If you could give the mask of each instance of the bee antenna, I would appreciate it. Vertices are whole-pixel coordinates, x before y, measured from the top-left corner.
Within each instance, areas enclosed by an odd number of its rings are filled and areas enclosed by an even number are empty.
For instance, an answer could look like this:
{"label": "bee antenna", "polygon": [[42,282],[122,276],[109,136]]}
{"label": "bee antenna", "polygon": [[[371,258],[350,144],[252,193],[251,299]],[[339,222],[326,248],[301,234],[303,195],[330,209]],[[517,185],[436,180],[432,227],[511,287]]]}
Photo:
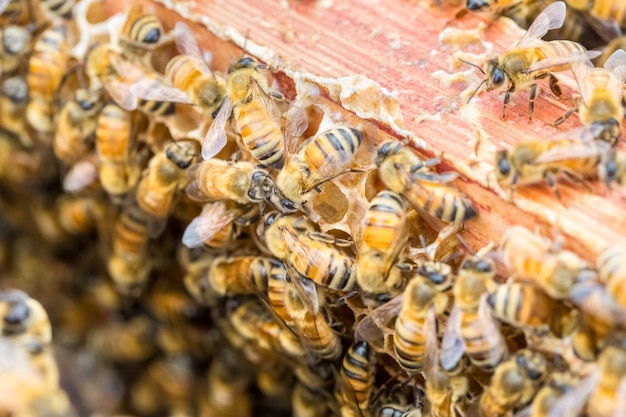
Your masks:
{"label": "bee antenna", "polygon": [[456,236],[459,241],[464,247],[472,256],[476,255],[476,252],[472,249],[468,243],[461,235],[457,233]]}
{"label": "bee antenna", "polygon": [[458,60],[464,63],[476,68],[484,75],[486,75],[484,70],[478,65],[474,63],[467,61],[461,58],[458,58]]}
{"label": "bee antenna", "polygon": [[486,83],[487,79],[483,79],[483,80],[474,91],[470,97],[469,98],[467,102],[468,104],[471,100],[482,86],[482,85]]}

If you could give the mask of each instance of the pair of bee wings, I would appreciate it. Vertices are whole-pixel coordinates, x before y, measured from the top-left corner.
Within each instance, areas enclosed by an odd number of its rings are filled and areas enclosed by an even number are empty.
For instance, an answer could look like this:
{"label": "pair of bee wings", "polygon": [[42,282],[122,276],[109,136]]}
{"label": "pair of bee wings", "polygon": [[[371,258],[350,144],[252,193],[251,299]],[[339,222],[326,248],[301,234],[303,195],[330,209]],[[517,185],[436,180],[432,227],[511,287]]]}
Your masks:
{"label": "pair of bee wings", "polygon": [[[574,129],[564,132],[542,141],[542,146],[548,146],[547,150],[543,152],[532,161],[533,165],[547,164],[565,161],[575,159],[587,158],[600,156],[609,151],[610,147],[608,142],[594,140],[602,131],[603,127],[599,125],[592,125]],[[552,141],[555,146],[549,146]]]}
{"label": "pair of bee wings", "polygon": [[249,208],[245,206],[239,206],[234,208],[230,207],[223,201],[219,201],[205,204],[200,215],[193,219],[184,231],[182,239],[183,245],[189,248],[201,247],[205,242],[210,240],[218,234],[223,228],[228,226],[234,221],[245,213]]}
{"label": "pair of bee wings", "polygon": [[[620,49],[614,52],[606,61],[603,69],[597,68],[588,60],[573,65],[572,69],[584,102],[588,103],[592,96],[595,88],[604,87],[608,89],[614,98],[616,103],[620,103],[624,92],[624,84],[626,81],[626,52]],[[607,71],[606,77],[604,77],[605,85],[596,85],[600,78],[591,76],[592,72]]]}
{"label": "pair of bee wings", "polygon": [[[545,42],[542,39],[548,31],[562,27],[566,14],[566,6],[564,2],[558,1],[545,8],[537,17],[517,44],[515,48],[529,48],[536,47]],[[589,60],[598,56],[602,53],[598,51],[586,51],[582,52],[570,53],[565,56],[555,57],[537,61],[523,72],[530,73],[543,70],[562,65],[566,65]]]}
{"label": "pair of bee wings", "polygon": [[111,97],[119,106],[128,111],[137,110],[139,99],[165,102],[169,102],[187,104],[193,104],[192,100],[182,91],[172,86],[167,85],[166,81],[157,73],[140,65],[127,60],[115,53],[111,53],[109,57],[111,65],[120,78],[112,77],[105,82],[104,86]]}

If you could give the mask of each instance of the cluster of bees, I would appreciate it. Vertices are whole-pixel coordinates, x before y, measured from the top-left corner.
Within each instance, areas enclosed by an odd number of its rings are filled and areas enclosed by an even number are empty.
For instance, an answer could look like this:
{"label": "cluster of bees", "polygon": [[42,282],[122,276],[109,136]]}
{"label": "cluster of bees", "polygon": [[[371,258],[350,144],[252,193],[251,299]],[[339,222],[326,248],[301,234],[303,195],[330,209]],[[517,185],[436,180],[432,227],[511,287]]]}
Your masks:
{"label": "cluster of bees", "polygon": [[[95,23],[89,13],[96,1],[0,1],[2,48],[0,112],[0,274],[13,285],[34,294],[48,310],[19,290],[0,293],[1,343],[17,360],[0,365],[0,386],[31,377],[40,382],[14,395],[0,392],[0,410],[15,416],[117,415],[338,416],[416,417],[423,416],[614,416],[626,414],[626,299],[621,289],[626,280],[626,248],[608,247],[593,265],[556,243],[519,226],[510,228],[499,243],[474,251],[461,237],[462,225],[480,215],[471,199],[452,186],[457,174],[438,170],[439,159],[424,159],[399,140],[377,142],[364,123],[355,126],[278,92],[266,66],[247,56],[235,60],[224,75],[212,70],[192,31],[182,22],[168,32],[151,12],[139,6]],[[547,180],[554,187],[556,174],[621,183],[626,180],[626,157],[614,147],[621,133],[623,88],[626,77],[626,52],[612,52],[601,69],[588,62],[597,55],[572,41],[540,41],[547,32],[563,25],[566,4],[557,1],[539,13],[516,48],[485,64],[487,91],[506,85],[505,108],[513,91],[529,86],[531,118],[537,79],[549,78],[552,92],[561,95],[554,72],[572,68],[583,94],[577,112],[586,127],[557,138],[522,144],[498,153],[494,168],[500,183],[511,187]],[[60,372],[51,358],[51,322]],[[344,204],[328,199],[329,195],[344,195]]]}

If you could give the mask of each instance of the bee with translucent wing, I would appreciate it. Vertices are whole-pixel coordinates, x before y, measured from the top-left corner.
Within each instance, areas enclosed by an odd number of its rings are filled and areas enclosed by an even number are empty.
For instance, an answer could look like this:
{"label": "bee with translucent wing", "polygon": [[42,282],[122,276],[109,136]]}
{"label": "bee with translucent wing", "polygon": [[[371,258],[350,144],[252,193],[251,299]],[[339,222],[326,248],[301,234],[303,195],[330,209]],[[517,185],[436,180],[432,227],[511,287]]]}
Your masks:
{"label": "bee with translucent wing", "polygon": [[550,88],[557,96],[561,96],[561,91],[556,78],[551,72],[568,70],[571,64],[596,57],[601,52],[593,51],[587,51],[578,43],[564,40],[544,42],[540,39],[550,30],[560,28],[563,24],[566,12],[565,2],[559,1],[548,6],[541,12],[515,47],[496,58],[489,60],[486,65],[485,78],[472,95],[473,96],[484,83],[488,92],[505,85],[507,87],[503,104],[503,118],[510,99],[511,93],[530,85],[529,104],[529,118],[532,119],[537,88],[536,79],[550,77]]}

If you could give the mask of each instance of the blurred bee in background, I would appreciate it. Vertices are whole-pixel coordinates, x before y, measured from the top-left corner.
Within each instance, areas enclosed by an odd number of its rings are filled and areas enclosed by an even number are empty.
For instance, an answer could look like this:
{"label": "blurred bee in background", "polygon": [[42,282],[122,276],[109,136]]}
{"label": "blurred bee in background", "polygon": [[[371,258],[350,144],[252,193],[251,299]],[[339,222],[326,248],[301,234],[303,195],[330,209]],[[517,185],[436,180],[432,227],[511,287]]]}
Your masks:
{"label": "blurred bee in background", "polygon": [[243,161],[235,162],[216,159],[208,159],[190,167],[187,173],[190,182],[186,189],[187,195],[194,200],[201,201],[231,200],[242,205],[261,202],[269,192],[269,175],[266,170],[256,167],[251,163]]}
{"label": "blurred bee in background", "polygon": [[328,241],[331,237],[314,232],[312,224],[300,216],[270,213],[264,217],[264,231],[265,243],[272,254],[283,261],[290,279],[303,302],[309,311],[315,314],[319,311],[320,298],[317,290],[317,286],[346,294],[349,294],[357,289],[356,276],[353,259]]}
{"label": "blurred bee in background", "polygon": [[2,59],[0,65],[0,73],[4,77],[15,73],[20,68],[24,67],[28,59],[27,55],[31,52],[32,41],[31,34],[26,28],[15,25],[8,25],[0,31],[0,56]]}
{"label": "blurred bee in background", "polygon": [[608,1],[604,0],[565,0],[568,6],[572,9],[587,13],[590,23],[606,41],[622,35],[621,28],[626,27],[626,2],[623,0]]}
{"label": "blurred bee in background", "polygon": [[42,305],[36,300],[28,296],[25,292],[18,290],[11,290],[0,293],[0,316],[2,320],[0,329],[3,336],[10,337],[24,345],[31,345],[36,349],[42,349],[42,347],[51,343],[52,337],[52,329],[48,315]]}
{"label": "blurred bee in background", "polygon": [[555,300],[533,283],[527,282],[507,282],[506,284],[498,285],[494,291],[490,293],[487,301],[491,307],[494,315],[499,319],[518,328],[531,330],[539,334],[545,334],[548,330],[561,339],[570,334],[578,324],[578,316],[577,311],[568,307],[562,302]]}
{"label": "blurred bee in background", "polygon": [[446,184],[456,178],[456,173],[449,173],[439,174],[431,172],[426,168],[439,160],[423,161],[414,153],[398,142],[388,141],[379,145],[376,163],[379,169],[379,174],[382,181],[390,190],[402,194],[406,199],[418,212],[423,213],[447,223],[459,223],[467,221],[476,216],[477,212],[472,202],[453,188]]}
{"label": "blurred bee in background", "polygon": [[400,290],[403,283],[400,270],[394,266],[408,239],[406,223],[406,210],[404,200],[400,194],[384,189],[373,198],[361,222],[360,235],[358,239],[356,275],[357,282],[361,290],[361,294],[366,304],[379,304],[390,299]]}
{"label": "blurred bee in background", "polygon": [[623,285],[626,285],[626,250],[624,247],[617,246],[613,247],[609,247],[599,254],[596,265],[600,281],[605,285],[607,293],[611,295],[619,304],[626,308],[626,290]]}
{"label": "blurred bee in background", "polygon": [[280,268],[280,262],[272,258],[261,256],[243,255],[241,256],[219,256],[214,259],[208,271],[208,281],[211,289],[221,296],[244,295],[249,295],[263,293],[267,290],[269,279],[275,268]]}
{"label": "blurred bee in background", "polygon": [[328,413],[328,407],[326,403],[328,400],[320,391],[311,388],[300,382],[296,382],[291,393],[291,404],[292,412],[294,417],[325,417]]}
{"label": "blurred bee in background", "polygon": [[84,156],[90,149],[93,144],[93,140],[96,133],[97,121],[96,117],[101,107],[101,97],[99,92],[83,89],[78,89],[75,94],[75,99],[68,102],[62,107],[58,116],[53,148],[56,156],[62,161],[69,165],[72,165]]}
{"label": "blurred bee in background", "polygon": [[512,92],[530,85],[529,102],[529,117],[531,121],[534,109],[534,102],[537,90],[536,80],[542,78],[549,77],[551,91],[559,97],[562,93],[557,79],[551,72],[565,71],[574,63],[597,57],[600,53],[596,51],[586,51],[582,45],[572,41],[562,40],[545,42],[540,39],[550,30],[560,28],[563,24],[566,13],[565,3],[558,1],[548,6],[542,11],[516,46],[499,57],[487,61],[485,71],[474,64],[486,77],[473,93],[471,99],[485,83],[487,91],[491,91],[506,84],[507,88],[503,103],[503,119]]}
{"label": "blurred bee in background", "polygon": [[192,104],[187,95],[178,89],[167,84],[165,78],[153,70],[125,59],[121,51],[114,45],[105,43],[97,46],[90,50],[87,56],[85,65],[87,74],[90,79],[90,85],[93,89],[104,87],[111,98],[126,111],[140,110],[147,115],[156,117],[171,116],[176,112],[175,103]]}
{"label": "blurred bee in background", "polygon": [[605,63],[612,54],[619,50],[626,50],[626,36],[618,36],[609,41],[603,50],[602,55],[598,57],[595,63],[599,67],[603,67]]}
{"label": "blurred bee in background", "polygon": [[581,100],[578,107],[569,111],[563,116],[555,121],[555,125],[559,125],[569,117],[573,111],[577,111],[583,124],[588,125],[600,125],[603,129],[596,137],[614,145],[620,137],[622,129],[622,120],[624,116],[622,105],[622,98],[624,94],[624,83],[626,79],[626,52],[622,50],[617,50],[604,62],[604,68],[594,68],[593,64],[589,61],[574,64],[572,68],[581,94]]}
{"label": "blurred bee in background", "polygon": [[172,208],[177,191],[185,186],[187,181],[185,171],[193,162],[199,150],[199,144],[194,140],[174,141],[167,145],[163,151],[152,157],[146,172],[137,187],[137,201],[140,207],[154,219],[150,233],[150,237],[156,237],[162,232],[167,218]]}
{"label": "blurred bee in background", "polygon": [[124,364],[139,363],[151,357],[156,352],[156,347],[154,339],[155,331],[155,324],[151,319],[146,316],[137,316],[127,322],[110,322],[95,330],[89,333],[87,343],[90,350],[96,353],[99,357],[112,362]]}
{"label": "blurred bee in background", "polygon": [[150,217],[134,202],[128,202],[123,207],[116,220],[112,234],[112,252],[107,265],[108,271],[117,290],[124,296],[139,296],[147,283],[152,266],[148,256]]}
{"label": "blurred bee in background", "polygon": [[370,406],[370,399],[374,383],[376,367],[376,355],[367,342],[362,341],[353,343],[344,356],[335,389],[335,396],[340,406],[342,416],[356,415],[361,416],[371,416]]}
{"label": "blurred bee in background", "polygon": [[569,298],[573,284],[595,277],[595,275],[586,262],[573,253],[563,250],[556,252],[551,242],[539,236],[520,226],[513,226],[506,231],[501,240],[500,248],[506,263],[517,278],[533,282],[550,296],[558,300]]}
{"label": "blurred bee in background", "polygon": [[[349,171],[353,158],[363,139],[363,133],[355,128],[337,127],[318,134],[303,144],[297,153],[288,152],[287,159],[284,167],[279,173],[276,179],[276,185],[278,196],[277,208],[284,212],[293,212],[292,206],[303,206],[310,197],[312,192],[323,183]],[[297,125],[306,128],[304,122]],[[285,205],[284,200],[286,200],[292,204]],[[289,135],[296,138],[295,134]],[[287,148],[292,149],[291,144]]]}
{"label": "blurred bee in background", "polygon": [[29,98],[28,87],[24,78],[20,76],[4,78],[0,88],[0,124],[2,128],[7,130],[18,136],[23,145],[27,146],[32,145],[31,141],[23,115]]}
{"label": "blurred bee in background", "polygon": [[546,379],[545,383],[542,388],[538,391],[533,400],[531,405],[526,410],[526,414],[519,412],[520,416],[539,417],[548,417],[559,400],[563,396],[574,390],[579,381],[569,373],[559,372],[552,372]]}
{"label": "blurred bee in background", "polygon": [[164,33],[164,29],[160,20],[153,14],[144,12],[142,5],[133,5],[128,12],[126,20],[121,28],[119,40],[120,46],[129,52],[135,55],[139,55],[146,50],[154,48],[162,39]]}
{"label": "blurred bee in background", "polygon": [[141,173],[140,168],[134,161],[134,145],[132,137],[132,129],[131,115],[120,107],[114,104],[107,104],[98,115],[96,130],[96,149],[100,162],[99,175],[102,186],[107,193],[114,196],[122,195],[135,186],[139,179]]}
{"label": "blurred bee in background", "polygon": [[476,255],[467,259],[461,264],[453,290],[454,294],[454,304],[442,342],[440,362],[444,371],[450,371],[458,367],[465,352],[473,364],[480,368],[487,370],[494,369],[508,354],[507,346],[497,324],[491,314],[487,301],[489,291],[494,286],[495,266],[493,261],[480,255]]}
{"label": "blurred bee in background", "polygon": [[[212,72],[205,61],[201,50],[191,29],[184,23],[178,22],[175,27],[174,32],[177,48],[181,54],[173,58],[168,62],[165,72],[172,85],[186,93],[199,111],[212,115],[216,114],[226,94],[226,81]],[[203,158],[207,159],[203,150]]]}
{"label": "blurred bee in background", "polygon": [[26,118],[33,129],[40,133],[51,133],[54,127],[53,120],[55,103],[53,99],[66,71],[66,65],[69,58],[69,49],[66,30],[64,26],[57,26],[45,30],[36,41],[29,63],[29,69],[26,79],[30,95],[30,99],[26,111]]}
{"label": "blurred bee in background", "polygon": [[539,353],[528,350],[520,350],[496,368],[490,383],[481,396],[479,403],[480,417],[492,417],[503,416],[510,412],[520,410],[532,400],[548,373],[546,359]]}
{"label": "blurred bee in background", "polygon": [[101,227],[106,214],[106,206],[102,200],[91,197],[75,197],[68,195],[63,195],[56,199],[56,209],[61,227],[68,233],[74,236],[84,235]]}
{"label": "blurred bee in background", "polygon": [[225,127],[228,120],[233,116],[237,125],[243,145],[262,166],[270,168],[282,168],[285,158],[285,138],[283,134],[281,122],[281,114],[273,99],[284,99],[281,93],[269,92],[267,75],[259,71],[269,68],[249,57],[244,57],[229,66],[226,87],[226,93],[206,136],[202,149],[202,157],[206,160],[216,155],[227,143]]}
{"label": "blurred bee in background", "polygon": [[604,129],[599,124],[572,130],[548,139],[522,142],[508,149],[496,152],[495,163],[495,174],[500,185],[510,185],[511,195],[518,185],[526,185],[546,181],[555,195],[560,199],[560,193],[556,184],[556,175],[561,174],[578,179],[595,178],[598,174],[598,167],[604,155],[609,149],[610,145],[605,142],[593,140]]}
{"label": "blurred bee in background", "polygon": [[252,399],[248,391],[251,382],[248,370],[243,367],[243,363],[232,349],[222,349],[212,361],[207,375],[208,381],[208,385],[205,395],[202,396],[203,401],[201,405],[202,415],[218,415],[226,417],[248,417],[252,416]]}
{"label": "blurred bee in background", "polygon": [[397,389],[390,393],[381,405],[377,407],[377,411],[374,415],[377,417],[421,417],[426,414],[422,403],[423,399],[419,398],[418,397],[415,387],[411,387],[409,386],[403,390]]}

